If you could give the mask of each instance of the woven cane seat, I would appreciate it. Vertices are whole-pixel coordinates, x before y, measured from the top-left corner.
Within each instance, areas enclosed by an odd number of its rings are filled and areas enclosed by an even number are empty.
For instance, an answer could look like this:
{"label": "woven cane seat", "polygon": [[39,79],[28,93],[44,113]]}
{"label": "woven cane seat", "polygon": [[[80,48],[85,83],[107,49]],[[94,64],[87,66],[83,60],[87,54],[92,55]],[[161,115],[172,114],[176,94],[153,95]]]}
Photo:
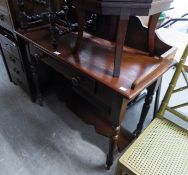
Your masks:
{"label": "woven cane seat", "polygon": [[149,126],[140,136],[129,148],[120,159],[118,163],[119,163],[119,167],[122,171],[122,175],[130,175],[134,174],[145,175],[188,175],[188,131],[165,119],[156,118]]}

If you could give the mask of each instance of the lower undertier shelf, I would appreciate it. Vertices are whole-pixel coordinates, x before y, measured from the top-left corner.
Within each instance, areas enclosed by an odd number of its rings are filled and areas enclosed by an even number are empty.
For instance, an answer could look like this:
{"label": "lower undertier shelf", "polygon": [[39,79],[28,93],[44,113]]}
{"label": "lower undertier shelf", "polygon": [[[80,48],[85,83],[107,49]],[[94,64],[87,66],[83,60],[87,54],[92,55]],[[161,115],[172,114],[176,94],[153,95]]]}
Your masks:
{"label": "lower undertier shelf", "polygon": [[[109,138],[113,137],[114,129],[111,124],[108,120],[108,115],[91,104],[87,102],[84,98],[79,95],[70,88],[66,88],[66,90],[64,89],[65,87],[62,89],[64,90],[60,89],[56,91],[58,98],[62,101],[64,101],[71,111],[72,111],[81,119],[86,123],[90,125],[93,125],[97,133],[104,136]],[[134,135],[127,130],[123,128],[121,128],[117,144],[118,151],[122,151],[125,148],[132,142],[135,137]]]}

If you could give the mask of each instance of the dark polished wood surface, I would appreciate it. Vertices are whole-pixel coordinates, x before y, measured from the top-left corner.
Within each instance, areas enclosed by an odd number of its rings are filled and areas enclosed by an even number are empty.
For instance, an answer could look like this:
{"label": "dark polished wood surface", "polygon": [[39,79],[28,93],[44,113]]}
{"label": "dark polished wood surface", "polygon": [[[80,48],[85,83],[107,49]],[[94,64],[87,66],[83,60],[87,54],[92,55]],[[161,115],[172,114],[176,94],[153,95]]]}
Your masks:
{"label": "dark polished wood surface", "polygon": [[[63,37],[60,43],[61,47],[58,48],[59,55],[55,54],[52,46],[50,42],[51,39],[48,31],[46,27],[34,30],[27,32],[18,30],[16,33],[23,38],[28,41],[32,43],[52,56],[59,61],[61,61],[77,69],[100,82],[113,89],[128,99],[132,99],[140,93],[144,89],[154,82],[157,79],[173,65],[172,56],[174,55],[170,52],[165,55],[165,59],[150,56],[146,53],[137,50],[124,47],[120,77],[118,78],[113,77],[113,58],[114,44],[105,40],[100,39],[86,33],[84,35],[84,40],[81,51],[77,54],[73,55],[72,52],[73,47],[76,40],[76,34],[69,34]],[[139,79],[142,75],[143,77],[134,89],[131,88],[134,82]],[[165,64],[166,66],[160,67],[161,64]],[[154,68],[156,70],[153,72]]]}
{"label": "dark polished wood surface", "polygon": [[[18,17],[19,12],[14,0],[4,0],[0,2],[0,12],[3,12],[3,16],[0,16],[0,24],[2,28],[0,37],[1,39],[1,51],[4,57],[5,64],[11,80],[21,86],[27,86],[34,96],[33,100],[37,99],[42,103],[42,93],[44,88],[48,89],[49,84],[54,84],[54,78],[59,72],[61,78],[58,78],[58,84],[54,86],[59,88],[59,93],[64,96],[70,108],[89,124],[94,125],[97,132],[109,138],[109,149],[107,155],[107,168],[110,168],[113,162],[114,153],[116,149],[121,150],[132,140],[134,136],[140,133],[154,94],[158,88],[161,77],[174,63],[172,59],[175,52],[175,50],[161,41],[155,34],[155,28],[160,11],[167,9],[172,0],[124,0],[120,1],[110,0],[88,0],[88,4],[81,0],[77,0],[77,7],[88,10],[111,16],[103,16],[99,15],[94,27],[97,30],[86,30],[93,34],[84,33],[83,43],[79,43],[80,50],[77,54],[73,54],[73,50],[77,39],[77,33],[72,33],[64,35],[59,41],[59,45],[58,50],[54,50],[49,30],[49,26],[39,26],[41,27],[25,30],[17,30],[16,35],[12,29],[20,27],[20,21]],[[131,134],[121,128],[121,122],[124,120],[126,111],[130,102],[141,93],[143,89],[146,89],[147,93],[140,120],[134,133]],[[41,2],[33,4],[33,0],[27,0],[25,4],[25,9],[28,15],[49,11],[47,5],[41,6]],[[121,60],[117,62],[121,72],[119,77],[113,77],[114,73],[114,52],[120,59],[121,50],[114,47],[116,43],[123,48],[122,60],[122,64],[119,64]],[[148,29],[142,26],[138,18],[129,15],[151,15]],[[9,30],[9,34],[4,33],[3,30]],[[74,11],[73,17],[76,22],[76,16]],[[118,30],[121,35],[116,36]],[[66,81],[61,81],[62,76]],[[4,14],[11,18],[5,18]],[[58,9],[62,6],[59,4]],[[11,28],[7,27],[11,24]],[[107,40],[101,39],[106,38]]]}
{"label": "dark polished wood surface", "polygon": [[[75,104],[73,106],[74,96],[69,98],[70,103],[73,107],[72,109],[78,112],[86,122],[94,125],[97,132],[110,138],[109,149],[107,156],[107,168],[110,168],[113,162],[114,153],[116,149],[120,150],[131,140],[132,136],[129,134],[123,135],[121,128],[121,123],[125,117],[128,103],[141,93],[143,89],[147,89],[147,94],[143,108],[141,117],[134,134],[136,135],[140,133],[143,127],[143,124],[149,110],[152,99],[154,94],[158,88],[160,79],[164,72],[174,65],[173,57],[175,53],[175,49],[163,44],[167,50],[160,56],[153,56],[148,52],[143,51],[130,48],[124,46],[121,68],[121,73],[119,77],[113,77],[114,51],[114,43],[94,36],[87,33],[85,33],[79,54],[73,54],[73,50],[77,35],[76,33],[71,33],[64,36],[59,42],[58,50],[54,50],[52,45],[48,25],[30,30],[17,30],[16,33],[25,42],[25,46],[29,57],[36,63],[31,66],[36,67],[39,60],[47,64],[72,82],[72,89],[81,97],[91,104],[105,113],[105,116],[98,114],[91,117],[88,111],[80,109],[75,99]],[[41,94],[36,71],[33,71],[33,78],[40,98]],[[155,51],[161,51],[160,47],[156,46]],[[62,93],[66,92],[62,88]],[[122,138],[127,138],[124,142]],[[66,86],[65,82],[62,87]],[[90,112],[93,111],[88,108]],[[160,45],[162,42],[158,42]]]}

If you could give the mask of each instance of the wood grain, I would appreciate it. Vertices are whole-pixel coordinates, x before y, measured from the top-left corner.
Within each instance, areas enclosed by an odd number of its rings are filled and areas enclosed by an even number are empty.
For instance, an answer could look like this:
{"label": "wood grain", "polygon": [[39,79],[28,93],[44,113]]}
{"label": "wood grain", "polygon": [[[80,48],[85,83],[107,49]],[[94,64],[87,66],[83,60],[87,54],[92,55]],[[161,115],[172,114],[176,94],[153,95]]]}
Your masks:
{"label": "wood grain", "polygon": [[[51,39],[47,28],[43,28],[37,29],[26,33],[23,31],[17,31],[16,33],[20,36],[29,41],[59,61],[66,64],[91,77],[107,86],[116,91],[128,99],[132,99],[137,96],[140,92],[151,84],[157,79],[163,75],[170,67],[174,65],[173,56],[170,57],[166,56],[166,59],[161,59],[158,57],[151,57],[146,54],[142,54],[133,48],[130,53],[129,50],[124,47],[124,51],[122,55],[121,73],[119,78],[113,77],[114,51],[114,44],[108,41],[100,39],[91,35],[84,33],[83,43],[79,54],[72,54],[73,47],[76,40],[76,34],[69,34],[63,37],[60,42],[60,46],[58,49],[59,55],[55,54],[52,46],[50,41]],[[131,89],[132,83],[136,80],[141,76],[149,71],[155,65],[161,64],[161,60],[167,62],[166,67],[156,72],[149,77],[146,82],[140,84],[133,89]]]}

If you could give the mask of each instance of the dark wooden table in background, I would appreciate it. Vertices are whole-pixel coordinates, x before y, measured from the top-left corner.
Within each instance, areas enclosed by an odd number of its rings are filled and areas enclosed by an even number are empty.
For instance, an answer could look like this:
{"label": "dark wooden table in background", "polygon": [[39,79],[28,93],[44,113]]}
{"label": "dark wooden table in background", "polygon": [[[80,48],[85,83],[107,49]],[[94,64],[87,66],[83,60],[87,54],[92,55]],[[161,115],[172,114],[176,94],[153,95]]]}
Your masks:
{"label": "dark wooden table in background", "polygon": [[[114,77],[118,77],[120,76],[121,68],[120,70],[123,50],[123,48],[127,32],[129,21],[130,16],[150,16],[148,45],[150,54],[154,55],[154,41],[155,31],[158,19],[161,12],[169,9],[170,5],[173,0],[123,0],[119,1],[113,0],[73,0],[77,14],[78,21],[79,27],[77,41],[75,47],[74,52],[79,52],[79,48],[81,47],[81,42],[83,34],[84,29],[86,12],[91,12],[99,14],[118,17],[117,23],[117,27],[115,37],[116,35],[116,41],[114,57],[113,74]],[[105,24],[100,24],[103,25]]]}

